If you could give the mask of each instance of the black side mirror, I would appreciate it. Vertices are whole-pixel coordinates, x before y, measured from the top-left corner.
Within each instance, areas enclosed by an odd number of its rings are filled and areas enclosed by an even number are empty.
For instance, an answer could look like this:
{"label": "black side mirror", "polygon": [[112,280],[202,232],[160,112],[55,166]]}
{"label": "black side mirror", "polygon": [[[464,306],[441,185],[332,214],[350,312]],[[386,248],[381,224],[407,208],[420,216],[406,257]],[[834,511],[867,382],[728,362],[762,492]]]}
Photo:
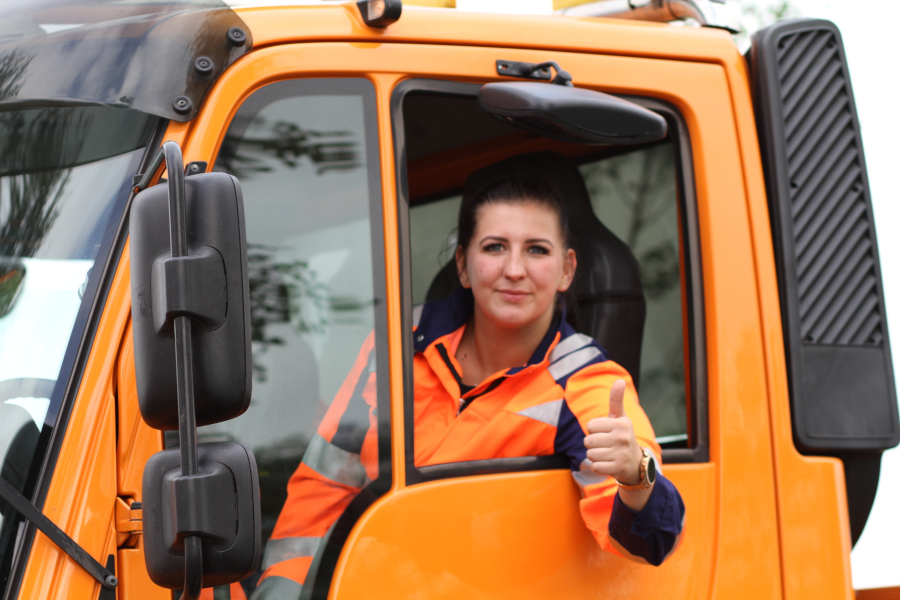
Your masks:
{"label": "black side mirror", "polygon": [[180,178],[185,210],[183,226],[187,245],[181,256],[173,256],[170,239],[170,192],[164,184],[148,188],[136,196],[131,209],[130,224],[132,307],[137,389],[142,417],[153,428],[166,430],[178,430],[175,323],[178,316],[189,316],[193,351],[191,364],[198,425],[221,422],[242,414],[248,406],[251,394],[249,284],[242,198],[239,180],[225,173],[205,173],[186,178],[169,164],[170,182]]}
{"label": "black side mirror", "polygon": [[490,83],[482,86],[477,100],[480,108],[504,121],[541,136],[568,142],[595,144],[629,145],[650,142],[664,138],[667,133],[667,123],[663,117],[632,102],[599,92],[563,84],[517,81]]}
{"label": "black side mirror", "polygon": [[203,587],[233,583],[255,572],[261,556],[261,513],[257,467],[252,451],[237,443],[196,444],[196,425],[220,422],[240,415],[249,406],[251,367],[246,239],[240,183],[232,176],[220,173],[201,174],[185,179],[181,150],[175,142],[166,142],[136,189],[144,189],[165,161],[169,175],[169,183],[140,191],[134,199],[130,219],[131,247],[132,311],[137,385],[142,418],[155,429],[179,429],[180,448],[157,453],[146,462],[142,485],[145,560],[150,578],[161,587],[184,590],[183,600],[197,599]]}
{"label": "black side mirror", "polygon": [[198,444],[198,474],[191,477],[182,476],[180,449],[171,449],[152,455],[145,467],[142,485],[143,534],[146,565],[151,578],[156,584],[169,589],[182,589],[185,583],[186,565],[186,538],[194,534],[202,540],[202,587],[226,585],[251,575],[257,568],[261,553],[261,527],[258,473],[253,454],[244,445],[228,442]]}

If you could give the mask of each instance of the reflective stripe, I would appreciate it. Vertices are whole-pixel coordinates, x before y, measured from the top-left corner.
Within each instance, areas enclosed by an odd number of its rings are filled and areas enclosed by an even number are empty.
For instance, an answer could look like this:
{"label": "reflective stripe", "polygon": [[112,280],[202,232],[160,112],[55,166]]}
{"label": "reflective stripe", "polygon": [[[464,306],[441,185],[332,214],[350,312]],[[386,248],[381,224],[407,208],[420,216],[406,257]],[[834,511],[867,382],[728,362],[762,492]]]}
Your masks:
{"label": "reflective stripe", "polygon": [[559,418],[564,400],[560,399],[530,407],[519,412],[516,414],[526,417],[554,426],[558,426]]}
{"label": "reflective stripe", "polygon": [[598,348],[590,346],[569,354],[563,358],[553,363],[548,367],[548,371],[553,378],[557,381],[590,363],[593,359],[602,354]]}
{"label": "reflective stripe", "polygon": [[591,461],[586,458],[581,463],[579,471],[572,471],[572,475],[577,484],[583,489],[587,486],[602,483],[610,479],[610,477],[605,475],[600,475],[594,472],[591,468]]}
{"label": "reflective stripe", "polygon": [[310,442],[302,461],[306,465],[321,475],[338,483],[353,487],[360,488],[366,483],[366,472],[360,461],[360,455],[342,449],[330,443],[316,433]]}
{"label": "reflective stripe", "polygon": [[550,353],[549,360],[552,363],[562,358],[568,354],[574,351],[584,347],[592,343],[593,339],[587,335],[576,333],[560,341]]}
{"label": "reflective stripe", "polygon": [[278,539],[270,539],[267,543],[262,568],[267,569],[273,565],[282,561],[300,557],[314,557],[321,541],[322,537],[303,537],[297,536]]}
{"label": "reflective stripe", "polygon": [[261,581],[250,597],[250,600],[298,600],[302,592],[303,586],[295,581],[285,577],[270,575]]}

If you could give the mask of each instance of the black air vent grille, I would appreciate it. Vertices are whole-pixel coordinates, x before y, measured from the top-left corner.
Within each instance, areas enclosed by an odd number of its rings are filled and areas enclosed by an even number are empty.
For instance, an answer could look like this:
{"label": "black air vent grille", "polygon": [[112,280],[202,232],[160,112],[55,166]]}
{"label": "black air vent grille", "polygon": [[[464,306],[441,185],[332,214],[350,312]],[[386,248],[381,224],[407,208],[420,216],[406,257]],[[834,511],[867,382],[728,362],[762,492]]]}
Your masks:
{"label": "black air vent grille", "polygon": [[880,345],[883,341],[881,310],[872,233],[864,190],[862,157],[857,142],[850,91],[838,56],[838,41],[833,32],[820,30],[800,32],[782,37],[778,43],[778,71],[781,81],[791,212],[798,281],[800,328],[805,343],[849,345]]}

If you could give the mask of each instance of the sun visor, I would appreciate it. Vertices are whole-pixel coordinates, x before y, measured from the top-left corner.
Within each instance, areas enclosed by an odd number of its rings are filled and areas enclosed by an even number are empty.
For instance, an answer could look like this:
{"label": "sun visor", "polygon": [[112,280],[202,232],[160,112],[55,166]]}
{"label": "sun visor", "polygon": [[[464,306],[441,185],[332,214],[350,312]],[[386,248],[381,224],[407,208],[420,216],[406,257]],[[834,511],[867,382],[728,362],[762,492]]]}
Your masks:
{"label": "sun visor", "polygon": [[7,105],[95,104],[130,108],[180,122],[192,119],[217,78],[252,46],[249,29],[237,15],[220,0],[179,0],[163,3],[149,3],[144,0],[91,0],[76,2],[61,0],[4,0],[0,9],[0,110]]}

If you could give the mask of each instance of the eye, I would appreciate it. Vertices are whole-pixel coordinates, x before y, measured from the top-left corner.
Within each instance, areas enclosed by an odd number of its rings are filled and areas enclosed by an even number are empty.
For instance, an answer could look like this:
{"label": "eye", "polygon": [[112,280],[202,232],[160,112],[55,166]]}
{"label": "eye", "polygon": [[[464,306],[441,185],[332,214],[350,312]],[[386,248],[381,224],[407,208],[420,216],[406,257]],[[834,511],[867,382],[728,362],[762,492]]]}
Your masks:
{"label": "eye", "polygon": [[503,245],[498,242],[492,242],[484,245],[481,249],[485,252],[499,252],[503,250]]}
{"label": "eye", "polygon": [[538,244],[528,246],[527,252],[531,254],[546,255],[550,254],[550,249],[546,246]]}

